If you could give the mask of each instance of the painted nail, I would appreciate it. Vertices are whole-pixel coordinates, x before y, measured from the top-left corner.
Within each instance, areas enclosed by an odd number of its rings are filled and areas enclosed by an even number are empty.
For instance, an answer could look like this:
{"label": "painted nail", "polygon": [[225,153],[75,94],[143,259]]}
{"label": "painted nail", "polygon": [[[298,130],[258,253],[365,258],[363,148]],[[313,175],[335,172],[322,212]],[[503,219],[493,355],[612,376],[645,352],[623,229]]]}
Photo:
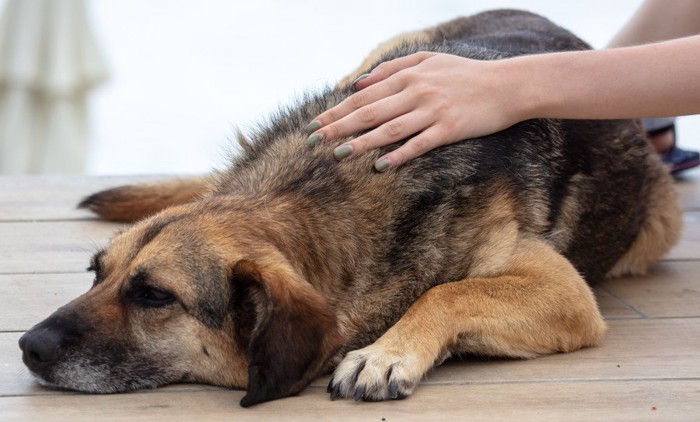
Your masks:
{"label": "painted nail", "polygon": [[371,75],[369,73],[365,73],[356,78],[356,79],[350,84],[354,86],[357,83],[364,79],[365,79]]}
{"label": "painted nail", "polygon": [[391,162],[387,159],[381,159],[376,162],[374,167],[377,171],[382,172],[388,169],[391,164]]}
{"label": "painted nail", "polygon": [[339,160],[343,159],[351,155],[353,151],[352,147],[348,145],[343,145],[336,148],[335,147],[334,154],[335,158]]}
{"label": "painted nail", "polygon": [[323,134],[315,134],[313,135],[308,137],[305,142],[307,146],[307,147],[312,148],[319,142],[323,140],[324,136]]}
{"label": "painted nail", "polygon": [[304,132],[308,133],[309,134],[315,131],[321,127],[320,121],[314,120],[311,122],[303,128]]}

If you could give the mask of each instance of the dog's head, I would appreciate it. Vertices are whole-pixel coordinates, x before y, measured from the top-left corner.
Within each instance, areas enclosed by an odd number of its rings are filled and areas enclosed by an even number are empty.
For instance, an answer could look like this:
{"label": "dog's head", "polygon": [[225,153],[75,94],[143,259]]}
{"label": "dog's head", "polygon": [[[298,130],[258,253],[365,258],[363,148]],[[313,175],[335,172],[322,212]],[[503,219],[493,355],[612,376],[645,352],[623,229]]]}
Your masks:
{"label": "dog's head", "polygon": [[204,212],[195,206],[184,206],[171,209],[141,222],[115,237],[107,248],[93,256],[90,269],[96,273],[92,288],[28,331],[20,340],[24,363],[44,384],[88,392],[106,393],[153,387],[176,382],[197,382],[249,390],[240,403],[245,406],[298,393],[317,375],[340,342],[335,318],[323,296],[307,283],[279,251],[263,239],[254,238],[249,230],[231,226],[231,219]]}

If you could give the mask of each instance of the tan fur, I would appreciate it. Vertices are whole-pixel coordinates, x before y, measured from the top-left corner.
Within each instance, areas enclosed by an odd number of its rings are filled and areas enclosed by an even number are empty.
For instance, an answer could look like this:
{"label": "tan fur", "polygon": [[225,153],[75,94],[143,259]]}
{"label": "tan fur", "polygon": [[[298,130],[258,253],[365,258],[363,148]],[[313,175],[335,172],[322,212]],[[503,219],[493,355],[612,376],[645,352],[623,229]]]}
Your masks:
{"label": "tan fur", "polygon": [[79,208],[86,208],[108,221],[127,222],[134,222],[172,206],[188,203],[206,195],[210,190],[212,182],[212,177],[193,177],[191,178],[177,179],[134,186],[125,186],[113,188],[102,192],[98,201],[93,197],[89,197],[79,204]]}
{"label": "tan fur", "polygon": [[[132,345],[145,350],[152,349],[153,353],[167,357],[168,365],[189,374],[189,380],[213,379],[217,384],[243,388],[247,384],[246,357],[233,338],[232,322],[229,318],[224,324],[228,328],[215,332],[205,327],[183,308],[171,308],[164,314],[157,315],[150,311],[144,311],[132,306],[124,306],[123,292],[128,289],[132,275],[137,268],[148,267],[157,278],[151,279],[152,283],[166,290],[173,291],[188,308],[192,308],[199,298],[190,274],[182,266],[182,250],[176,249],[177,230],[166,233],[136,252],[133,247],[141,235],[143,226],[138,226],[113,239],[108,253],[104,255],[103,264],[109,275],[88,292],[71,303],[71,307],[90,317],[91,323],[95,325],[102,342],[112,341]],[[198,224],[205,226],[210,224],[205,216]],[[189,339],[198,339],[194,343]]]}
{"label": "tan fur", "polygon": [[[350,352],[335,372],[334,381],[338,383],[342,395],[353,396],[356,384],[364,385],[366,389],[379,392],[379,399],[398,398],[390,396],[393,382],[405,392],[410,394],[427,371],[450,354],[469,353],[516,358],[527,358],[559,352],[568,352],[599,344],[605,331],[605,326],[590,289],[567,260],[540,241],[520,239],[502,276],[492,278],[475,278],[439,285],[428,291],[415,302],[398,322],[373,344],[357,351]],[[357,380],[354,379],[359,367],[363,367]]]}
{"label": "tan fur", "polygon": [[483,240],[474,253],[473,265],[469,272],[471,277],[492,277],[503,273],[517,244],[519,227],[515,219],[514,205],[511,198],[505,191],[495,191],[488,208],[482,213],[480,223],[476,226],[485,228],[474,237]]}

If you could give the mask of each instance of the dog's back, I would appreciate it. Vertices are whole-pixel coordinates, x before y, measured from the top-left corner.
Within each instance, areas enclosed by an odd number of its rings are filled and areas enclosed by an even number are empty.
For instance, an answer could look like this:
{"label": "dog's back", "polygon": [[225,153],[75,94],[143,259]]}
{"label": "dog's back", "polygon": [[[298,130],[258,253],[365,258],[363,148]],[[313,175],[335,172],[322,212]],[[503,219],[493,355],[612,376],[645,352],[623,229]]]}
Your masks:
{"label": "dog's back", "polygon": [[583,50],[591,48],[586,43],[568,31],[556,25],[541,16],[521,10],[495,10],[477,14],[472,16],[457,18],[424,31],[433,42],[460,42],[466,44],[471,48],[483,48],[497,52],[500,57],[563,51]]}
{"label": "dog's back", "polygon": [[[336,163],[327,144],[308,151],[299,145],[300,129],[315,116],[353,92],[349,85],[306,99],[302,104],[280,113],[269,127],[257,133],[219,186],[219,193],[248,191],[253,195],[296,195],[316,207],[327,209],[339,225],[362,223],[353,229],[360,242],[369,245],[376,260],[375,275],[399,274],[427,285],[464,278],[476,267],[484,267],[481,247],[493,248],[494,238],[509,221],[516,221],[520,232],[545,239],[568,258],[590,283],[608,274],[632,246],[643,227],[657,227],[657,245],[644,244],[655,259],[666,251],[678,235],[677,208],[670,179],[648,146],[636,121],[530,120],[496,134],[439,148],[385,175],[372,171],[372,161],[395,145],[357,159]],[[455,20],[425,31],[433,40],[400,44],[383,54],[382,61],[420,51],[437,51],[479,59],[497,59],[513,55],[588,48],[581,40],[540,16],[518,11],[497,11]],[[644,264],[614,270],[618,272],[642,272],[652,259]],[[661,221],[649,221],[650,213],[669,215]]]}

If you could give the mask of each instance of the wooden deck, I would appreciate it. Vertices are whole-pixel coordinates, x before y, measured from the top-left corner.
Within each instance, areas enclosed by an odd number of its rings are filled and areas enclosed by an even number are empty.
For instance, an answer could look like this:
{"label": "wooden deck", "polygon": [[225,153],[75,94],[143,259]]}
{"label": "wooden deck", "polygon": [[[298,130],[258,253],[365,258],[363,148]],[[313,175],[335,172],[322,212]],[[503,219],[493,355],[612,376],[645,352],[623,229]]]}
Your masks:
{"label": "wooden deck", "polygon": [[327,376],[315,382],[299,396],[244,409],[237,405],[244,392],[194,385],[181,385],[134,393],[113,395],[90,395],[49,390],[36,385],[22,364],[17,342],[22,333],[65,303],[89,288],[92,276],[84,271],[92,252],[121,226],[95,221],[88,213],[73,209],[79,198],[91,192],[136,178],[52,177],[0,177],[0,421],[156,420],[172,421],[303,420],[421,421],[444,420],[528,420],[537,421],[604,420],[645,421],[700,421],[700,175],[678,183],[685,212],[685,231],[680,243],[647,278],[610,280],[595,289],[602,309],[610,327],[603,347],[527,361],[452,361],[431,373],[410,399],[380,403],[357,403],[346,400],[331,402],[326,392]]}

